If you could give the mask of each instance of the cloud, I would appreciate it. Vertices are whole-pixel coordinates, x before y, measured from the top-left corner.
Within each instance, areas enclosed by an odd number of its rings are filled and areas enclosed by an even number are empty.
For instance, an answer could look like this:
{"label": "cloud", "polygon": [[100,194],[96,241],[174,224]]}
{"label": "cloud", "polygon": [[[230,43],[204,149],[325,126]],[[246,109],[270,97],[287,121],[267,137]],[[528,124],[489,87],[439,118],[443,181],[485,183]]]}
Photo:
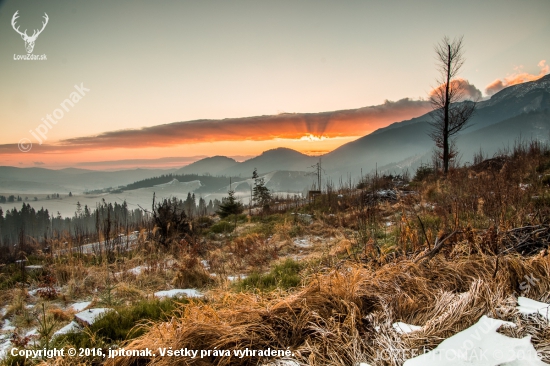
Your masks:
{"label": "cloud", "polygon": [[304,154],[312,156],[321,156],[330,152],[330,150],[303,150],[305,151],[300,151]]}
{"label": "cloud", "polygon": [[504,78],[503,80],[497,79],[489,84],[485,89],[485,93],[490,96],[493,95],[506,87],[530,81],[534,81],[539,79],[544,76],[550,72],[550,65],[546,64],[546,60],[542,60],[536,65],[541,69],[538,75],[530,74],[522,71],[523,66],[516,67],[513,74]]}
{"label": "cloud", "polygon": [[506,87],[503,81],[499,79],[497,79],[488,85],[487,86],[485,90],[485,93],[490,96],[495,94]]}
{"label": "cloud", "polygon": [[[462,78],[455,78],[450,83],[451,88],[459,93],[457,101],[472,100],[476,101],[481,99],[482,95],[481,91],[467,80]],[[435,88],[430,91],[429,95],[432,97],[442,92],[444,84],[442,84]]]}
{"label": "cloud", "polygon": [[[274,115],[216,120],[200,120],[172,123],[136,129],[112,131],[93,136],[85,136],[62,140],[55,144],[33,146],[33,153],[58,153],[79,150],[126,148],[163,147],[204,142],[231,141],[264,141],[278,139],[294,139],[319,140],[338,137],[361,136],[392,123],[419,116],[431,110],[430,102],[405,98],[398,101],[386,101],[384,104],[356,109],[317,113],[283,113]],[[0,145],[0,154],[14,153],[17,149],[16,144]]]}
{"label": "cloud", "polygon": [[43,162],[37,161],[39,162],[34,162],[35,167],[36,166],[41,166],[46,164]]}
{"label": "cloud", "polygon": [[482,97],[482,92],[476,87],[472,84],[469,83],[468,80],[463,80],[466,82],[463,84],[464,90],[464,99],[467,99],[476,101],[481,99]]}
{"label": "cloud", "polygon": [[201,159],[208,157],[204,155],[198,155],[200,156],[180,157],[168,157],[153,159],[123,159],[119,160],[97,161],[78,162],[76,165],[78,166],[93,167],[108,167],[131,166],[146,166],[150,165],[153,166],[172,163],[179,166],[189,164]]}

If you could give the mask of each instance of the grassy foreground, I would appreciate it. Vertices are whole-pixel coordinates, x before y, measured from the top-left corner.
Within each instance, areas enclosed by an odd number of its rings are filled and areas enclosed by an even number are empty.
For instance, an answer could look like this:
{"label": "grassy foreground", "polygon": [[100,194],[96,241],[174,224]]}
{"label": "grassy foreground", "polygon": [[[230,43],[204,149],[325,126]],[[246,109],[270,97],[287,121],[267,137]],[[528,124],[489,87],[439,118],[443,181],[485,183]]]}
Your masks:
{"label": "grassy foreground", "polygon": [[[328,187],[327,192],[308,204],[281,203],[282,208],[263,215],[233,217],[225,221],[200,218],[197,224],[208,223],[194,236],[174,237],[164,249],[142,229],[135,251],[119,253],[113,262],[98,254],[55,256],[37,253],[32,260],[45,266],[45,273],[22,275],[13,269],[3,271],[3,302],[9,305],[4,319],[12,319],[18,328],[55,323],[50,330],[22,347],[86,347],[100,349],[153,350],[158,356],[128,356],[109,359],[96,356],[70,357],[42,360],[5,359],[4,364],[93,365],[334,365],[402,365],[404,361],[438,345],[443,340],[476,323],[482,315],[512,321],[519,326],[501,331],[515,338],[531,335],[531,341],[545,362],[550,362],[550,329],[544,319],[520,316],[515,309],[518,295],[550,303],[550,257],[547,252],[550,235],[550,152],[544,147],[532,142],[494,159],[479,159],[474,166],[453,169],[445,178],[427,167],[418,170],[414,179],[384,175],[369,176],[358,186]],[[52,339],[52,332],[72,317],[65,304],[85,298],[118,311],[80,333]],[[153,300],[152,292],[167,288],[198,288],[206,294],[202,299]],[[158,349],[197,350],[200,357],[159,357]],[[392,324],[398,321],[421,326],[421,330],[407,335],[394,332]],[[45,306],[44,318],[35,319],[25,310],[32,301],[34,307]],[[37,300],[30,300],[29,287],[52,288]],[[286,357],[263,356],[259,351],[290,351]],[[258,352],[244,356],[234,352],[248,349]]]}

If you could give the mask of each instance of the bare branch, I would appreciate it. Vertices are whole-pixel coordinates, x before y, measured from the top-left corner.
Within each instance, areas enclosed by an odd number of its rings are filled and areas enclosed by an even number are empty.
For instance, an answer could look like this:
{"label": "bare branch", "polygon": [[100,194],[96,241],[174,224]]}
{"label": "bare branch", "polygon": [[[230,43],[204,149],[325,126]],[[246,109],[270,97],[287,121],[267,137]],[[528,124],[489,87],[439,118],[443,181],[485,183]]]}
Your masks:
{"label": "bare branch", "polygon": [[444,172],[448,173],[449,162],[457,153],[456,149],[450,148],[453,143],[452,137],[457,134],[465,127],[475,111],[476,103],[463,101],[467,84],[465,80],[457,78],[458,73],[463,65],[465,60],[463,49],[463,37],[456,38],[451,41],[446,35],[434,48],[436,56],[437,68],[441,76],[437,79],[439,85],[430,94],[430,102],[433,109],[431,125],[432,129],[429,135],[435,143],[437,148],[442,150],[441,156],[443,161]]}

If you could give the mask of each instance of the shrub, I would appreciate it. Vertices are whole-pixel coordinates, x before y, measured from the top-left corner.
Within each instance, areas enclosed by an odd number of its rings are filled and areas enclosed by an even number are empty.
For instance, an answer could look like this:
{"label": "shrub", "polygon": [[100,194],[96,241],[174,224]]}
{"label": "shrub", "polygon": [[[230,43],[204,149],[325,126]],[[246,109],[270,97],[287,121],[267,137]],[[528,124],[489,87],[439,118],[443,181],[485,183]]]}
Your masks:
{"label": "shrub", "polygon": [[415,175],[413,179],[415,181],[421,181],[425,179],[430,176],[435,174],[435,170],[432,166],[421,164],[417,169]]}
{"label": "shrub", "polygon": [[198,260],[196,256],[189,256],[189,255],[182,258],[183,265],[176,265],[177,271],[172,283],[176,288],[202,288],[213,283],[213,280],[202,264]]}
{"label": "shrub", "polygon": [[211,217],[207,216],[202,216],[197,219],[198,226],[202,228],[207,228],[211,227],[214,223],[213,219]]}
{"label": "shrub", "polygon": [[74,333],[70,333],[57,339],[60,344],[69,343],[76,347],[89,347],[91,343],[91,337],[99,337],[109,342],[114,343],[137,337],[145,333],[145,330],[137,325],[144,321],[165,321],[169,319],[176,309],[178,304],[183,300],[165,299],[161,300],[156,299],[152,300],[142,300],[131,306],[124,306],[115,308],[116,311],[108,312],[100,319],[90,326],[88,332]]}
{"label": "shrub", "polygon": [[234,224],[232,224],[226,221],[219,221],[219,222],[215,224],[210,227],[210,231],[217,234],[232,232],[234,228]]}
{"label": "shrub", "polygon": [[253,273],[248,277],[236,284],[238,290],[243,291],[255,290],[266,291],[270,291],[278,288],[284,290],[296,287],[300,284],[301,279],[299,274],[304,265],[290,258],[277,265],[267,274],[263,274],[256,272]]}

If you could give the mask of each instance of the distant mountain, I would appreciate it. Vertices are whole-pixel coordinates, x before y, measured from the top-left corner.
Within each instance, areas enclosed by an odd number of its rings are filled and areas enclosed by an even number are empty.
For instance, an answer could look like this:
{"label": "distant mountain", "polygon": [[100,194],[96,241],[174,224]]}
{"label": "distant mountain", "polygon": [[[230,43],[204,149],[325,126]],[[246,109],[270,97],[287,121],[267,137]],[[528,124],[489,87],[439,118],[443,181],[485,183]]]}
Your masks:
{"label": "distant mountain", "polygon": [[[474,154],[481,148],[486,155],[492,155],[508,146],[512,146],[519,136],[548,141],[550,136],[548,112],[550,108],[550,74],[538,80],[508,87],[497,93],[487,100],[478,103],[476,112],[468,125],[457,138],[457,145],[463,162],[471,161]],[[419,117],[389,125],[361,138],[346,144],[331,152],[322,156],[322,167],[327,175],[336,178],[350,174],[356,177],[360,175],[369,173],[379,166],[382,170],[397,171],[408,168],[413,170],[421,161],[430,162],[434,144],[428,134],[431,128],[429,124],[432,120],[432,111]],[[204,159],[181,169],[201,167],[203,173],[208,171],[212,174],[231,175],[246,178],[250,177],[255,167],[261,175],[276,171],[307,171],[318,161],[319,157],[311,157],[287,148],[279,148],[264,152],[260,156],[238,163],[229,158],[217,157]],[[223,169],[224,164],[230,165]]]}
{"label": "distant mountain", "polygon": [[[478,103],[476,111],[469,124],[458,137],[457,146],[460,152],[462,162],[472,161],[473,154],[482,149],[485,154],[490,156],[508,146],[512,146],[519,136],[548,141],[550,120],[548,115],[550,108],[550,74],[538,80],[508,87],[497,93],[487,100]],[[430,162],[434,144],[429,136],[432,111],[419,117],[389,125],[361,138],[346,144],[331,152],[322,156],[322,166],[326,174],[334,179],[351,174],[355,177],[372,172],[377,167],[382,170],[399,172],[403,169],[414,169],[422,162]],[[231,175],[246,178],[251,176],[255,167],[261,175],[276,171],[307,171],[318,161],[319,157],[311,157],[287,148],[279,148],[264,152],[260,156],[238,163],[229,158],[217,157],[204,159],[181,169],[191,168],[195,164],[205,172],[210,169],[211,174]],[[221,169],[226,162],[231,166]]]}
{"label": "distant mountain", "polygon": [[243,178],[251,177],[255,168],[257,168],[259,174],[265,174],[276,171],[307,171],[311,166],[317,162],[318,158],[309,156],[288,148],[275,148],[277,149],[267,150],[260,155],[242,162],[238,162],[233,159],[222,156],[216,156],[199,160],[189,165],[176,170],[173,174],[190,174],[220,176],[239,176]]}
{"label": "distant mountain", "polygon": [[520,114],[497,123],[486,127],[463,135],[459,137],[458,145],[464,157],[463,161],[472,161],[473,153],[477,152],[481,147],[484,152],[491,154],[496,152],[509,150],[520,140],[528,141],[532,139],[542,141],[548,141],[550,137],[550,108],[546,108],[541,110],[534,110]]}
{"label": "distant mountain", "polygon": [[[313,181],[313,177],[310,173],[297,171],[273,171],[269,173],[258,176],[264,179],[265,186],[273,192],[296,193],[302,193],[304,189],[311,187]],[[239,193],[249,194],[255,183],[252,178],[248,178],[241,181],[238,180],[231,183],[231,189]],[[227,192],[230,188],[229,184],[216,192],[220,193]]]}
{"label": "distant mountain", "polygon": [[430,150],[433,143],[428,135],[430,125],[426,122],[419,122],[414,124],[407,124],[396,128],[365,136],[359,139],[342,146],[330,153],[323,156],[322,161],[323,167],[328,174],[334,177],[345,176],[350,173],[354,176],[359,176],[362,170],[364,174],[369,173],[378,166],[387,165],[394,162],[398,162],[411,156],[425,154],[427,150]]}
{"label": "distant mountain", "polygon": [[219,175],[220,173],[228,170],[239,163],[235,160],[224,156],[215,156],[202,159],[181,168],[175,171],[174,174],[193,174],[202,175],[206,174],[215,175]]}
{"label": "distant mountain", "polygon": [[[550,119],[548,115],[550,108],[550,74],[538,80],[516,85],[504,89],[487,100],[478,103],[477,109],[468,127],[458,137],[457,146],[464,162],[471,161],[473,154],[481,148],[485,154],[490,156],[507,146],[512,146],[520,136],[526,139],[534,138],[549,141]],[[364,173],[372,172],[376,166],[397,171],[404,167],[398,163],[407,161],[410,167],[418,165],[420,159],[429,160],[434,144],[428,135],[430,130],[431,112],[417,118],[393,124],[347,144],[323,156],[323,168],[334,177],[350,173],[357,176],[362,168]],[[416,155],[417,159],[409,159]]]}
{"label": "distant mountain", "polygon": [[259,174],[263,174],[278,170],[291,171],[307,171],[309,167],[315,163],[318,158],[309,156],[288,148],[278,148],[269,150],[254,158],[245,161],[229,168],[221,172],[227,175],[231,174],[243,177],[251,177],[255,168],[257,168]]}
{"label": "distant mountain", "polygon": [[[478,103],[476,111],[464,133],[474,131],[526,112],[550,108],[550,75],[547,75],[538,80],[515,85],[508,87],[495,94],[489,99]],[[400,122],[396,122],[386,127],[374,131],[371,135],[380,133],[407,125],[431,121],[432,111],[421,116],[408,120]]]}
{"label": "distant mountain", "polygon": [[21,168],[4,166],[0,166],[0,192],[4,193],[15,192],[48,193],[48,194],[55,193],[81,192],[88,190],[100,189],[110,187],[116,187],[137,181],[169,173],[172,170],[152,169],[138,169],[115,171],[97,171],[71,168],[67,169],[55,170],[40,168]]}
{"label": "distant mountain", "polygon": [[195,189],[200,188],[202,185],[200,181],[198,180],[191,181],[187,182],[181,182],[174,178],[170,182],[161,184],[154,185],[153,187],[165,188],[170,187],[182,187],[187,188],[191,186]]}
{"label": "distant mountain", "polygon": [[[514,144],[519,137],[546,141],[550,140],[550,74],[538,80],[508,87],[497,93],[489,99],[478,103],[478,107],[468,127],[458,136],[457,143],[462,162],[472,161],[472,155],[481,149],[489,156]],[[322,167],[326,175],[334,180],[350,174],[354,177],[372,172],[376,168],[386,171],[399,171],[403,169],[414,169],[421,161],[429,162],[434,145],[429,136],[431,112],[419,117],[393,124],[344,145],[321,157]],[[257,157],[241,162],[221,155],[203,159],[174,171],[180,175],[232,176],[240,191],[249,189],[253,170],[257,168],[259,174],[265,176],[272,188],[279,191],[298,191],[297,185],[311,185],[311,176],[307,175],[313,165],[319,161],[319,157],[310,157],[286,147],[266,151]],[[53,170],[37,168],[0,167],[0,193],[16,192],[53,193],[74,192],[120,186],[174,172],[173,170],[141,169],[105,172],[80,169]],[[228,179],[217,178],[213,181],[201,177],[201,185],[193,188],[198,193],[225,191],[228,187]],[[198,178],[185,177],[192,181]]]}

